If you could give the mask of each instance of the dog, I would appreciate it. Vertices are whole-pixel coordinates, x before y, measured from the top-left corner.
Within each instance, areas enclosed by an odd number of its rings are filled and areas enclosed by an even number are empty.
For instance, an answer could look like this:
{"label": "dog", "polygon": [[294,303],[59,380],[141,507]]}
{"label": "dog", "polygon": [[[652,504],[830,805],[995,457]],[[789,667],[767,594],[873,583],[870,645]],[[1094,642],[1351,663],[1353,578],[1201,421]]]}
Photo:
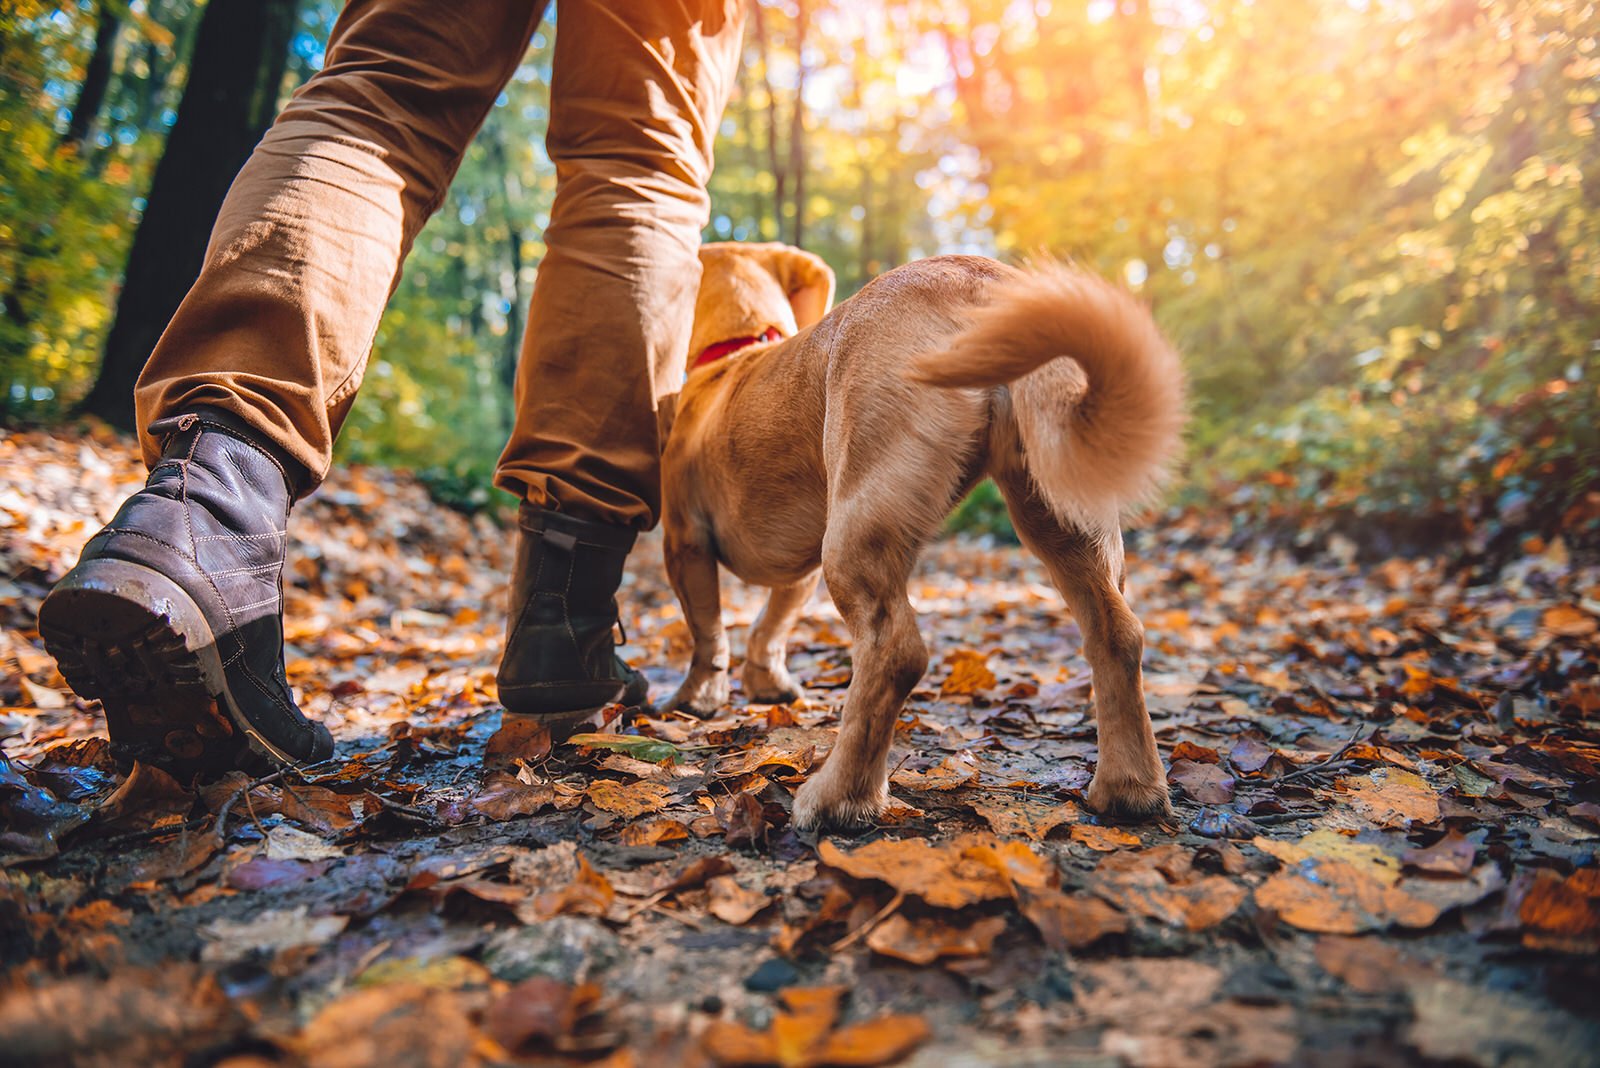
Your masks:
{"label": "dog", "polygon": [[818,256],[781,244],[714,243],[703,246],[687,378],[670,420],[662,461],[664,558],[693,639],[692,664],[668,706],[706,716],[729,701],[730,652],[720,613],[719,566],[772,592],[750,631],[741,687],[751,702],[788,702],[802,693],[786,667],[786,639],[821,577],[853,638],[853,667],[836,746],[795,797],[793,819],[800,828],[872,823],[887,803],[887,756],[902,705],[925,672],[929,656],[907,597],[907,579],[921,551],[959,501],[986,475],[998,484],[1022,543],[1040,558],[1077,621],[1092,674],[1100,756],[1086,799],[1099,812],[1138,819],[1170,815],[1168,787],[1142,694],[1143,626],[1125,601],[1121,515],[1150,497],[1179,449],[1184,418],[1183,377],[1178,355],[1134,296],[1088,272],[1049,262],[1021,269],[978,256],[940,256],[890,270],[831,311],[835,275]]}

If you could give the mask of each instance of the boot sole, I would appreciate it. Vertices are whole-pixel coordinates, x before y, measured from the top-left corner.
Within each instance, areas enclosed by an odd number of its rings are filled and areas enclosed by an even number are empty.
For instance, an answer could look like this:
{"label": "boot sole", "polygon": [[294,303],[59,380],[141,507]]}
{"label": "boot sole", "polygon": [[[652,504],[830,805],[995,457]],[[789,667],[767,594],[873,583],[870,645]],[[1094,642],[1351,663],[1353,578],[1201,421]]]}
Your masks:
{"label": "boot sole", "polygon": [[178,584],[155,570],[127,561],[103,559],[81,563],[47,595],[39,611],[39,632],[64,677],[79,696],[101,702],[116,759],[126,767],[136,760],[159,766],[184,782],[237,770],[258,771],[300,762],[267,742],[238,711],[230,694],[216,639],[199,606]]}

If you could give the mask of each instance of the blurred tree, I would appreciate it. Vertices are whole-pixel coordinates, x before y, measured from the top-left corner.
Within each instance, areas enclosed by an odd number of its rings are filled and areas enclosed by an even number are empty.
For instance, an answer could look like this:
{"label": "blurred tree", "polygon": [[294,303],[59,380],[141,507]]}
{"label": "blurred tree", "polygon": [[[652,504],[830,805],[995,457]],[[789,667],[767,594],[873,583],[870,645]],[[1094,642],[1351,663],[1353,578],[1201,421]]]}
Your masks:
{"label": "blurred tree", "polygon": [[213,223],[232,180],[275,116],[288,59],[288,44],[296,23],[297,0],[225,0],[207,5],[197,31],[194,58],[174,125],[156,170],[129,257],[123,286],[95,385],[83,401],[83,408],[120,427],[133,430],[133,386],[154,345],[199,272]]}

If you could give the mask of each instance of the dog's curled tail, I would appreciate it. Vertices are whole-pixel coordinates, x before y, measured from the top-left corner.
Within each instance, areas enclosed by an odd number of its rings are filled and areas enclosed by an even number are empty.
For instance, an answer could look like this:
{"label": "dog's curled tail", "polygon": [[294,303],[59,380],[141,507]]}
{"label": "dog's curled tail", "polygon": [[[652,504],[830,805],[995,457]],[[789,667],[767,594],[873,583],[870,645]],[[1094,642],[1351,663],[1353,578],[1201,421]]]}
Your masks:
{"label": "dog's curled tail", "polygon": [[1179,358],[1144,306],[1128,292],[1087,271],[1047,262],[999,281],[982,304],[971,309],[969,324],[944,348],[917,356],[907,371],[913,380],[944,387],[985,387],[1010,383],[1015,419],[1028,470],[1043,498],[1061,517],[1098,525],[1153,496],[1179,450],[1184,419],[1183,376]]}

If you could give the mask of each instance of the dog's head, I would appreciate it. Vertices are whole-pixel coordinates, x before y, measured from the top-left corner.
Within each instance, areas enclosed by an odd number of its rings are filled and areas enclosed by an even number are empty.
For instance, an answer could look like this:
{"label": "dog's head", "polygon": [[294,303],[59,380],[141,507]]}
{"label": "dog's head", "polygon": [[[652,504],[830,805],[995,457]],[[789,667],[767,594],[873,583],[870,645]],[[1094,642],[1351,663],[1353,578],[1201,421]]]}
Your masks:
{"label": "dog's head", "polygon": [[756,338],[772,327],[786,338],[822,319],[831,305],[835,286],[834,273],[819,256],[779,243],[747,243],[727,242],[702,245],[700,254],[703,271],[697,299],[690,348],[690,361],[709,347],[736,338]]}

